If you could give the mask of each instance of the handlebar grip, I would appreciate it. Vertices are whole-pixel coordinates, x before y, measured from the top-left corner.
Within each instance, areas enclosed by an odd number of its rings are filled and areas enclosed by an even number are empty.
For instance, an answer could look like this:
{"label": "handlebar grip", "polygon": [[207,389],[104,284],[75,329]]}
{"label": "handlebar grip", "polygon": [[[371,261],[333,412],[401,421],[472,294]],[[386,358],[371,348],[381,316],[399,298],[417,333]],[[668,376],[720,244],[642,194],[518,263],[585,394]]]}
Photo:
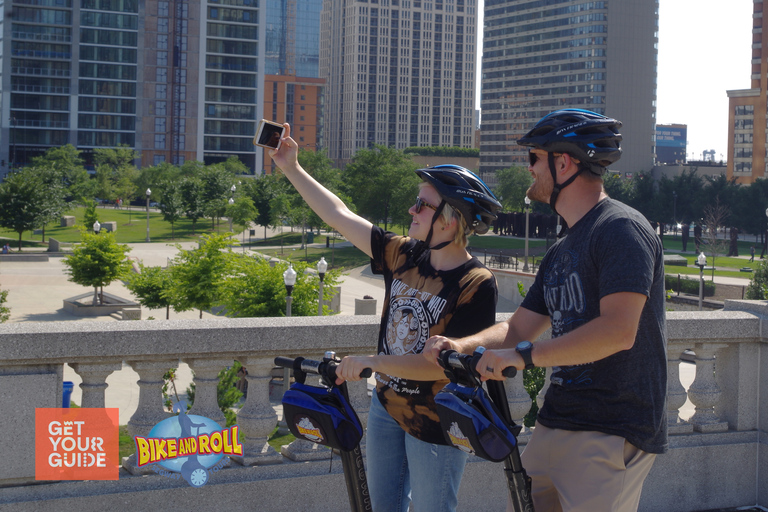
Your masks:
{"label": "handlebar grip", "polygon": [[517,369],[513,366],[511,366],[506,368],[502,371],[502,375],[507,378],[514,378],[517,374]]}
{"label": "handlebar grip", "polygon": [[371,377],[372,373],[373,373],[371,368],[366,368],[360,373],[360,377],[363,378],[367,378]]}
{"label": "handlebar grip", "polygon": [[279,357],[275,357],[274,362],[275,365],[281,367],[294,369],[294,359],[281,356],[277,356]]}

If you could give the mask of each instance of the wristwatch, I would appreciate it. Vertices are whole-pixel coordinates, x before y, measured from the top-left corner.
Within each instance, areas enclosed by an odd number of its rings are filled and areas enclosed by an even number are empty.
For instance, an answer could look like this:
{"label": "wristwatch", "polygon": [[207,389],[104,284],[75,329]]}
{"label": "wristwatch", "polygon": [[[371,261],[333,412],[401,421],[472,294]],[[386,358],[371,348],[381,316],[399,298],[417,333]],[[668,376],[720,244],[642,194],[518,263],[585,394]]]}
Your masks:
{"label": "wristwatch", "polygon": [[515,350],[520,354],[524,361],[525,365],[525,369],[531,369],[536,367],[533,363],[531,353],[533,348],[533,344],[529,341],[522,341],[517,345]]}

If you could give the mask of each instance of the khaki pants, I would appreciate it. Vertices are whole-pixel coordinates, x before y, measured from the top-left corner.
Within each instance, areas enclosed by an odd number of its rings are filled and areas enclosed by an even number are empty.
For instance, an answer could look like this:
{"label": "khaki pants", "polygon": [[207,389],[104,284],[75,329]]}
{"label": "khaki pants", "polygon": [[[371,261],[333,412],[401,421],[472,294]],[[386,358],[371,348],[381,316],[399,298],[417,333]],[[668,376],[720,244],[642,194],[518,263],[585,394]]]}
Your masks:
{"label": "khaki pants", "polygon": [[537,423],[529,442],[522,455],[523,466],[532,480],[532,495],[536,512],[635,512],[638,506],[643,483],[655,459],[655,455],[640,450],[623,438],[592,431],[568,431],[548,428]]}

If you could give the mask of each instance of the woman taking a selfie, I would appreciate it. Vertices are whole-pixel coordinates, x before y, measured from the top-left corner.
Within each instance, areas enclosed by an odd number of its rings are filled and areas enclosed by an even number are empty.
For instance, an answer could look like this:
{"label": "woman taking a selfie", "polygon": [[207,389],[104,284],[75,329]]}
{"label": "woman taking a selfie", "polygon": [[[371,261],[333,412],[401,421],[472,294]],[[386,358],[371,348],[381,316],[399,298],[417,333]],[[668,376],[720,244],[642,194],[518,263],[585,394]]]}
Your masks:
{"label": "woman taking a selfie", "polygon": [[341,200],[313,179],[297,162],[298,149],[287,124],[280,148],[269,154],[309,205],[322,219],[370,257],[373,273],[383,274],[386,289],[376,355],[344,357],[337,371],[340,380],[356,381],[364,368],[373,369],[376,381],[367,426],[367,474],[373,509],[377,512],[406,512],[412,500],[416,512],[455,510],[459,485],[467,455],[445,443],[433,397],[448,382],[441,370],[420,355],[427,338],[439,334],[451,337],[468,336],[494,324],[497,290],[494,275],[466,250],[467,236],[473,233],[485,233],[501,206],[485,184],[471,172],[459,166],[445,165],[415,171],[422,179],[414,205],[408,210],[412,219],[407,238],[387,232],[349,210]]}

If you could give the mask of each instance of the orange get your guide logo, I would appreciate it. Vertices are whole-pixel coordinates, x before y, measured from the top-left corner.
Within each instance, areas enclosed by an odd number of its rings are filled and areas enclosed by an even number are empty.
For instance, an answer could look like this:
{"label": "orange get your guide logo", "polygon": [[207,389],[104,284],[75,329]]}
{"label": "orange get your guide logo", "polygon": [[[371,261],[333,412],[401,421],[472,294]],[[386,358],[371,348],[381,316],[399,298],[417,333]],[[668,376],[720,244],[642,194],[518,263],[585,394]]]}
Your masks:
{"label": "orange get your guide logo", "polygon": [[118,480],[119,464],[119,435],[118,431],[119,413],[118,408],[36,408],[35,413],[35,480]]}

